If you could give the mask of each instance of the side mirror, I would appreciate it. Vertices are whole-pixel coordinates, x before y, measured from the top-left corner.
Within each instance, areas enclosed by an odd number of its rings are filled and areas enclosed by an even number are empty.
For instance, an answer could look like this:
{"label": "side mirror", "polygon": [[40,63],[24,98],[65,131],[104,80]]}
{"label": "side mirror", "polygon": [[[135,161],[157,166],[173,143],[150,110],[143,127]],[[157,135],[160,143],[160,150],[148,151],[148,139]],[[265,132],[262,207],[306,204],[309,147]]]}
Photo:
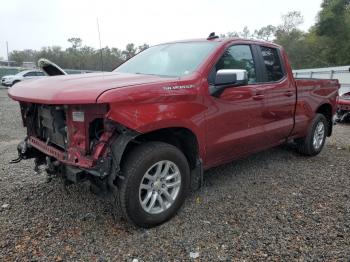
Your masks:
{"label": "side mirror", "polygon": [[214,85],[210,87],[210,94],[214,96],[218,96],[223,92],[225,88],[235,86],[240,86],[248,84],[248,74],[246,70],[240,69],[221,69],[223,70],[218,70],[216,74]]}

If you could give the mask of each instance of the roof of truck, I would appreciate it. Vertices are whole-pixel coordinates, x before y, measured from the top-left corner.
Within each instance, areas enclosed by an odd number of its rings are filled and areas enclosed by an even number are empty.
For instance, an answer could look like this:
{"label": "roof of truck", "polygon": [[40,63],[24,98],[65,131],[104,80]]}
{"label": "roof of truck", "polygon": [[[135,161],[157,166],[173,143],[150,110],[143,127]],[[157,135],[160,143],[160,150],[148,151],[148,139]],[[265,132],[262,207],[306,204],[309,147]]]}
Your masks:
{"label": "roof of truck", "polygon": [[281,46],[272,42],[260,40],[250,39],[236,37],[232,38],[222,38],[218,37],[220,38],[206,39],[207,38],[189,39],[173,41],[162,43],[163,44],[177,43],[196,42],[218,42],[222,45],[224,45],[228,43],[238,41],[254,44],[262,45],[273,46],[277,48],[281,48]]}

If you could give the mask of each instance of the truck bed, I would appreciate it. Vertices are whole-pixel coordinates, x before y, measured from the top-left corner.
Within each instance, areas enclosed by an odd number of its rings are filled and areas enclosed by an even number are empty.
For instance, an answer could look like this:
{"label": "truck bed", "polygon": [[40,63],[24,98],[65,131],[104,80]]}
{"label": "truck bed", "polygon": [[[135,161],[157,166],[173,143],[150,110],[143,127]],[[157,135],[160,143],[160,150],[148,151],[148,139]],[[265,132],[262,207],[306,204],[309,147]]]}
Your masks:
{"label": "truck bed", "polygon": [[320,103],[323,99],[332,97],[333,96],[335,98],[334,94],[337,93],[340,87],[339,81],[335,79],[325,79],[303,78],[296,78],[298,79],[295,79],[299,98],[304,93],[302,92],[306,92],[312,97],[308,97],[313,99],[315,99]]}

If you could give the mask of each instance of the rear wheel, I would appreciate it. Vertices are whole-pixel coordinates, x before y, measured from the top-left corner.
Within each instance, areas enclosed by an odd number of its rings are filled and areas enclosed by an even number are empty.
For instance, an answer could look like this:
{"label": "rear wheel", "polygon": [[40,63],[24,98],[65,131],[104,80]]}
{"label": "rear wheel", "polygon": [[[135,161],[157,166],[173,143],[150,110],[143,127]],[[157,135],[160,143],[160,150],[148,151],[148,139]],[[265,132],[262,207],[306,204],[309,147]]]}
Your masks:
{"label": "rear wheel", "polygon": [[125,178],[120,184],[119,201],[124,217],[135,224],[142,227],[150,227],[158,225],[168,220],[173,217],[184,201],[189,184],[189,166],[186,158],[182,152],[177,148],[169,144],[158,142],[149,142],[135,148],[128,156],[122,167],[122,171]]}
{"label": "rear wheel", "polygon": [[316,115],[311,124],[306,137],[298,140],[296,141],[298,145],[298,151],[302,154],[312,156],[319,154],[322,150],[323,146],[324,146],[327,134],[328,133],[329,123],[324,115],[320,114],[316,114]]}

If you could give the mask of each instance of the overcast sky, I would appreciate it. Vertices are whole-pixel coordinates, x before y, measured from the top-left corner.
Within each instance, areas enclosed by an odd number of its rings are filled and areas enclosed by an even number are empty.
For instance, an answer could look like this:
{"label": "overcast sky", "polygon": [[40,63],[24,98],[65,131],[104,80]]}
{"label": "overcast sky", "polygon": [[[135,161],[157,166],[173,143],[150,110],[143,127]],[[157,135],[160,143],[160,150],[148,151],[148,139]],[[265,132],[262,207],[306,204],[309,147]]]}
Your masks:
{"label": "overcast sky", "polygon": [[12,0],[2,0],[1,4],[0,27],[0,57],[6,58],[6,41],[8,41],[10,50],[33,49],[39,49],[44,46],[58,45],[65,48],[70,45],[66,40],[71,37],[81,37],[84,44],[98,48],[99,46],[96,18],[99,18],[102,46],[124,48],[126,44],[132,42],[138,45],[147,43],[151,45],[172,40],[207,37],[209,33],[214,31],[218,34],[230,31],[241,31],[245,25],[252,31],[265,25],[271,24],[276,25],[281,21],[281,15],[293,10],[301,11],[304,16],[305,22],[300,29],[306,30],[315,23],[315,19],[320,8],[321,0],[219,0],[174,0],[170,1],[164,0],[110,0],[89,1],[85,0],[32,0],[28,1]]}

